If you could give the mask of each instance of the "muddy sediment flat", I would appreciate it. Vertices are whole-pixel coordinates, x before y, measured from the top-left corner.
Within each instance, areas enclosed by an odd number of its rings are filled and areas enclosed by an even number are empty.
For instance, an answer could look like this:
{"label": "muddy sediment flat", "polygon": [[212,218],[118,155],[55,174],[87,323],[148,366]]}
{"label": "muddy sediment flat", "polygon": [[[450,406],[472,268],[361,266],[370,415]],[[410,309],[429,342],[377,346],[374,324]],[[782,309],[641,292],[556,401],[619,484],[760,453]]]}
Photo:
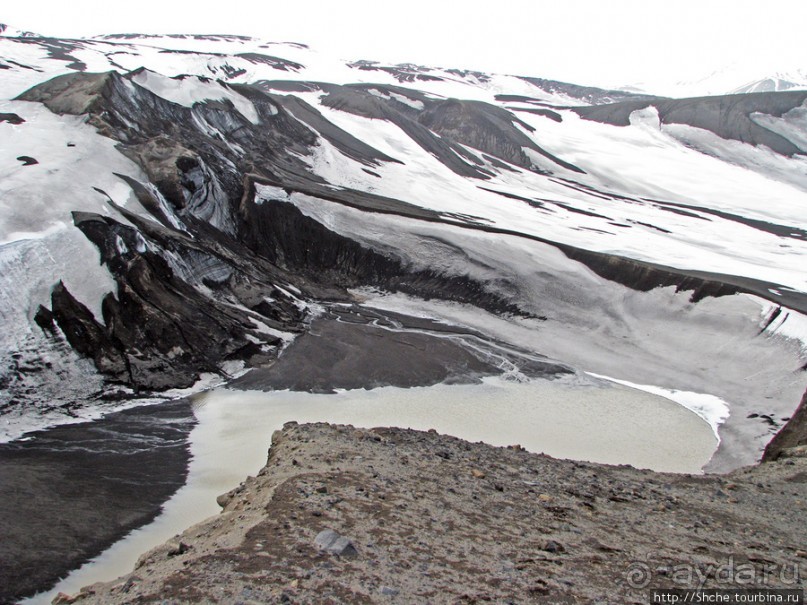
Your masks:
{"label": "muddy sediment flat", "polygon": [[511,368],[529,377],[561,375],[573,372],[567,366],[503,343],[499,343],[473,330],[387,311],[383,312],[355,305],[331,306],[325,315],[313,321],[309,330],[268,367],[255,369],[230,383],[229,387],[246,390],[284,390],[314,392],[333,392],[337,389],[367,389],[386,386],[409,387],[428,386],[440,383],[478,383],[481,377],[499,374]]}
{"label": "muddy sediment flat", "polygon": [[[0,445],[0,530],[0,603],[15,602],[17,598],[48,589],[59,579],[159,515],[165,502],[186,482],[191,447],[186,439],[195,421],[189,400],[114,412],[99,420],[61,426],[28,434],[26,439]],[[445,381],[475,383],[483,376],[499,373],[500,359],[462,345],[470,340],[481,342],[477,335],[459,336],[454,328],[425,320],[337,306],[287,349],[282,362],[266,369],[257,369],[235,382],[245,387],[327,392],[348,386],[367,388],[395,383],[401,386],[430,385]],[[241,479],[242,468],[225,483],[216,484],[211,501],[200,506],[209,515],[220,486],[225,490]],[[265,450],[265,436],[261,436],[259,451]],[[521,365],[526,369],[532,362],[526,357]]]}

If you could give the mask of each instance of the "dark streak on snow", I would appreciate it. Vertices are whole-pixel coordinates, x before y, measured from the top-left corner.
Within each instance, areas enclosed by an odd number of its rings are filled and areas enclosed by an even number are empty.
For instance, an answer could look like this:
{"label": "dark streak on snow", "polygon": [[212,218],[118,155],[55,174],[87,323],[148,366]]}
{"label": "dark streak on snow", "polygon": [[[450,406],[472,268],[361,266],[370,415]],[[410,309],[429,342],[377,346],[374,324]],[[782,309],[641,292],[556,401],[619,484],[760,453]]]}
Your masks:
{"label": "dark streak on snow", "polygon": [[80,40],[70,41],[52,38],[40,37],[35,38],[15,38],[16,42],[40,46],[46,50],[50,58],[69,63],[67,66],[70,69],[83,72],[87,70],[87,66],[84,62],[69,54],[75,50],[79,50],[87,46],[86,42]]}
{"label": "dark streak on snow", "polygon": [[[745,217],[735,214],[719,210],[707,208],[700,206],[669,202],[652,199],[642,198],[654,204],[661,205],[663,209],[668,209],[674,208],[700,212],[742,224],[760,231],[772,234],[781,237],[803,240],[807,240],[807,231],[796,227],[788,226]],[[703,218],[696,215],[691,215],[699,218]]]}
{"label": "dark streak on snow", "polygon": [[16,113],[0,113],[0,123],[7,122],[14,125],[18,125],[22,124],[26,121]]}

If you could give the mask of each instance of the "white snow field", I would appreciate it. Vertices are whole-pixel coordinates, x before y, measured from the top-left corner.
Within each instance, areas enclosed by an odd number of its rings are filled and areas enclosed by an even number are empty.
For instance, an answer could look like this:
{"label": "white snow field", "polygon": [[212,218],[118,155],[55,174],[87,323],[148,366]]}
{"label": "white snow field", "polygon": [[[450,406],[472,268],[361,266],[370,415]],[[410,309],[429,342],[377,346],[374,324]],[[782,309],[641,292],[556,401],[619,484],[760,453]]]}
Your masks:
{"label": "white snow field", "polygon": [[[574,172],[529,149],[532,170],[484,159],[481,151],[468,148],[493,176],[480,180],[457,175],[390,121],[366,118],[324,105],[322,91],[291,92],[316,108],[327,120],[401,163],[382,162],[371,171],[321,137],[305,162],[334,189],[353,189],[382,195],[444,214],[445,224],[360,211],[314,197],[258,187],[258,202],[291,204],[335,232],[404,261],[407,265],[478,278],[492,291],[505,292],[545,321],[499,316],[466,306],[362,289],[365,304],[470,327],[589,372],[660,394],[698,411],[718,433],[726,467],[753,462],[771,435],[770,426],[746,418],[750,414],[768,413],[781,422],[793,412],[807,381],[804,373],[807,320],[796,310],[786,309],[768,326],[783,292],[807,293],[807,160],[802,154],[789,157],[689,126],[662,123],[653,107],[634,112],[627,127],[584,120],[570,108],[587,103],[570,88],[545,89],[514,76],[343,61],[297,44],[227,36],[109,36],[68,42],[15,36],[11,28],[0,39],[0,113],[19,115],[25,122],[0,121],[0,313],[3,323],[0,356],[5,362],[22,347],[28,354],[57,356],[65,375],[81,376],[73,395],[102,386],[90,364],[69,351],[50,351],[32,318],[40,304],[48,305],[50,288],[60,279],[100,319],[101,297],[116,290],[93,245],[72,225],[71,211],[94,211],[127,222],[108,203],[108,198],[145,218],[149,217],[117,172],[147,183],[147,176],[80,116],[56,115],[39,104],[12,100],[31,86],[62,73],[115,71],[166,100],[184,106],[213,101],[229,102],[252,124],[261,126],[255,105],[232,85],[272,80],[370,84],[370,94],[418,111],[424,103],[384,88],[392,85],[420,91],[432,99],[451,98],[482,101],[509,109],[532,130],[516,125],[542,149],[584,171]],[[560,252],[551,242],[682,269],[756,279],[772,284],[767,299],[744,295],[690,302],[688,293],[666,288],[641,293],[602,278]],[[0,435],[9,440],[28,430],[63,421],[54,406],[37,416],[16,413],[0,398]],[[807,142],[805,107],[780,116],[754,115],[755,124],[784,136],[803,151]],[[97,408],[77,406],[72,421],[98,414]],[[561,120],[528,111],[549,104]],[[501,231],[489,233],[469,228],[475,224]],[[36,158],[37,164],[23,166],[22,155]]]}

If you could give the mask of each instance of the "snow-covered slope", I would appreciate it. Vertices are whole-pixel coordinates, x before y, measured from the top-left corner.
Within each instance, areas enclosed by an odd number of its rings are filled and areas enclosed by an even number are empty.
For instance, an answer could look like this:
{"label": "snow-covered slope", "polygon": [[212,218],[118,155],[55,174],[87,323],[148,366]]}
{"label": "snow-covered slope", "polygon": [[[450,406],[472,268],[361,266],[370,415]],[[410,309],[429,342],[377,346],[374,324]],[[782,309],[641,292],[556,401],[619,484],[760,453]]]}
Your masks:
{"label": "snow-covered slope", "polygon": [[780,91],[796,89],[803,90],[807,88],[807,72],[800,70],[791,72],[771,74],[747,83],[730,92],[733,93],[744,93],[763,92]]}
{"label": "snow-covered slope", "polygon": [[[229,375],[235,367],[260,365],[279,353],[322,300],[362,300],[467,326],[587,372],[637,384],[710,395],[728,402],[732,413],[719,431],[736,464],[754,460],[771,428],[746,416],[764,414],[779,422],[793,410],[805,385],[807,291],[807,93],[783,92],[674,100],[539,79],[361,60],[342,61],[296,43],[271,43],[239,36],[151,36],[124,34],[82,40],[0,37],[0,259],[3,385],[0,413],[28,419],[42,404],[32,392],[53,383],[37,349],[61,356],[65,382],[87,386],[64,391],[70,409],[113,384],[143,392],[191,385],[204,371]],[[21,358],[35,371],[19,370]]]}
{"label": "snow-covered slope", "polygon": [[800,56],[779,56],[780,63],[772,69],[769,60],[761,57],[759,62],[738,61],[729,63],[718,68],[711,67],[701,73],[696,72],[687,79],[674,81],[666,74],[658,73],[653,80],[630,83],[622,89],[635,92],[678,97],[684,97],[792,90],[807,90],[807,71]]}
{"label": "snow-covered slope", "polygon": [[7,37],[42,37],[38,34],[33,32],[20,30],[20,29],[1,23],[0,24],[0,36]]}

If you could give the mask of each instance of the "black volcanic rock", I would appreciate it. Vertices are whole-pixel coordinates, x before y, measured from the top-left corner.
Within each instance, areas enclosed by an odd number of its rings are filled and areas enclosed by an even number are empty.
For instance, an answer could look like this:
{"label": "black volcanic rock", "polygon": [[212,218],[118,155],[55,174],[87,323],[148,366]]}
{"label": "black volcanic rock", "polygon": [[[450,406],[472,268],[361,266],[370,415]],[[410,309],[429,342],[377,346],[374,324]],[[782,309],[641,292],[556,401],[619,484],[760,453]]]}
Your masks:
{"label": "black volcanic rock", "polygon": [[78,115],[90,111],[93,105],[97,101],[108,81],[112,77],[110,73],[91,74],[85,73],[73,73],[59,76],[32,88],[18,96],[17,100],[40,102],[56,114],[67,114]]}
{"label": "black volcanic rock", "polygon": [[[707,353],[690,356],[686,346],[705,334],[709,345],[717,340],[703,314],[711,305],[685,305],[682,297],[675,297],[683,318],[703,319],[695,335],[689,325],[682,327],[682,346],[672,347],[652,329],[661,320],[661,334],[676,330],[677,311],[664,306],[671,292],[645,297],[606,285],[594,274],[642,292],[665,286],[692,292],[691,301],[749,291],[796,308],[805,296],[760,281],[678,269],[558,244],[539,236],[498,228],[494,219],[472,216],[475,210],[463,207],[462,192],[475,184],[442,172],[444,184],[453,178],[458,194],[436,187],[417,200],[423,190],[417,158],[406,157],[410,139],[456,174],[481,180],[503,198],[490,197],[494,215],[520,203],[523,213],[543,212],[584,231],[596,223],[630,229],[629,223],[663,231],[664,221],[641,223],[616,213],[613,202],[631,202],[656,210],[665,203],[608,194],[570,179],[533,179],[523,171],[542,173],[580,169],[541,148],[532,128],[511,110],[483,102],[449,99],[387,84],[336,85],[313,82],[270,82],[240,86],[187,74],[160,80],[138,70],[130,73],[72,74],[38,85],[20,98],[44,103],[55,112],[82,116],[69,122],[89,124],[118,144],[118,149],[138,167],[120,175],[136,198],[119,205],[129,191],[94,189],[107,202],[93,212],[74,212],[74,224],[97,249],[101,262],[116,284],[103,298],[99,318],[61,283],[54,288],[50,308],[38,307],[25,356],[14,360],[0,380],[3,390],[18,383],[41,400],[49,398],[22,380],[25,372],[47,375],[54,384],[68,374],[49,364],[61,351],[85,371],[76,380],[90,379],[93,391],[84,408],[52,399],[46,405],[73,415],[103,401],[118,401],[124,394],[192,385],[202,372],[216,372],[230,379],[233,368],[258,368],[230,384],[279,388],[366,388],[388,384],[405,386],[472,379],[484,374],[507,372],[505,377],[564,374],[571,370],[542,359],[536,349],[563,343],[611,362],[635,363],[647,382],[671,386],[692,377],[692,388],[706,392],[713,376],[719,395],[737,393],[734,372],[720,378],[708,359],[696,366],[687,359],[703,360]],[[522,593],[529,599],[549,590],[548,584],[523,571],[552,564],[559,587],[599,582],[610,587],[641,545],[629,510],[618,508],[638,497],[647,474],[618,473],[584,477],[582,491],[576,463],[567,464],[562,489],[547,495],[548,488],[534,489],[542,478],[497,475],[497,469],[523,467],[520,461],[482,453],[480,448],[389,433],[413,446],[404,461],[446,460],[471,466],[456,477],[456,487],[469,497],[469,514],[453,519],[473,534],[479,496],[494,495],[487,504],[507,514],[508,499],[516,498],[527,515],[488,515],[498,532],[514,521],[525,527],[517,550],[536,556],[502,559],[495,539],[485,546],[494,567],[524,582]],[[146,465],[160,465],[164,459],[150,456],[154,445],[147,439],[142,458],[121,462],[121,470],[88,464],[83,454],[69,460],[84,475],[75,480],[64,462],[43,456],[44,465],[20,466],[13,484],[24,486],[5,504],[13,520],[15,503],[33,501],[26,471],[32,469],[30,484],[48,494],[50,477],[59,498],[79,492],[81,506],[66,506],[53,517],[66,531],[49,558],[72,561],[73,537],[88,529],[110,536],[137,514],[128,514],[143,499],[137,488],[153,480]],[[517,352],[505,343],[491,342],[484,335],[453,325],[428,326],[423,319],[368,313],[360,320],[349,303],[361,300],[361,286],[466,304],[544,332],[528,345],[529,366],[512,362]],[[203,68],[229,79],[246,74],[247,62],[289,72],[303,66],[264,54],[200,53],[212,63]],[[781,237],[803,238],[803,231],[723,212],[669,203],[663,209],[685,214],[703,227],[718,226],[720,217]],[[532,84],[547,91],[595,104],[614,102],[663,104],[663,100],[533,79]],[[483,73],[361,63],[353,67],[415,82],[433,79],[491,81]],[[623,544],[606,547],[608,523],[601,530],[587,525],[583,541],[567,523],[588,519],[603,506],[618,506],[611,520],[624,523]],[[364,141],[329,121],[330,108],[387,122]],[[122,514],[100,510],[112,523],[94,528],[86,510],[105,497],[107,474],[124,484],[109,500],[110,509],[122,504]],[[754,114],[731,105],[725,112],[738,126],[720,123],[723,107],[706,116],[731,135],[743,137]],[[596,569],[589,575],[570,576],[563,561],[547,562],[546,556],[579,558],[586,570],[610,560],[621,547],[625,555],[604,574]],[[596,201],[580,206],[546,198],[541,183],[572,188]],[[527,110],[560,122],[563,117],[538,98],[514,96],[505,100],[527,104]],[[75,69],[87,68],[76,58],[83,42],[49,46]],[[257,544],[271,549],[278,544],[255,535],[244,557],[244,566],[266,566],[254,556]],[[133,389],[116,388],[112,393],[67,344],[115,382],[125,383]],[[202,550],[186,540],[167,552],[176,564]],[[322,93],[327,109],[320,110],[300,98],[275,92]],[[27,564],[41,572],[45,565],[30,559],[4,569],[10,577],[24,578]],[[25,519],[33,536],[48,520],[35,505]],[[407,507],[415,522],[433,522],[400,497],[393,505],[394,516]],[[587,329],[601,338],[570,343],[568,326]],[[752,400],[786,371],[754,379]],[[495,579],[483,578],[479,595],[457,594],[457,598],[490,598]],[[661,499],[645,491],[646,500],[670,509],[669,491],[663,485]],[[659,519],[664,528],[685,527],[676,521],[701,524],[702,518]],[[172,62],[201,54],[190,51],[165,50]],[[435,203],[443,212],[421,207],[444,193],[451,203]],[[615,489],[601,493],[601,477],[619,479]],[[692,545],[691,535],[673,543],[679,555]],[[696,107],[669,112],[692,122]],[[283,547],[276,561],[287,571],[290,550]],[[701,502],[713,492],[695,490],[687,503]],[[553,237],[549,220],[530,233]],[[475,449],[489,463],[481,467],[466,456]],[[176,598],[193,598],[198,582],[189,580],[186,591]],[[446,491],[435,481],[436,503],[445,503]],[[383,587],[367,594],[396,595],[399,588]],[[331,508],[318,505],[310,517],[321,519]],[[375,180],[392,173],[405,178],[384,183]],[[397,185],[390,198],[371,193]],[[50,540],[39,539],[37,555],[49,549]],[[768,509],[756,490],[753,500],[763,512]],[[466,592],[465,584],[453,581],[448,589]],[[723,523],[727,508],[708,518]],[[405,168],[384,165],[403,160],[414,164]],[[747,332],[751,339],[757,334],[752,317]],[[421,526],[417,535],[441,536]],[[701,480],[686,478],[682,492]],[[362,534],[360,550],[375,539]],[[367,476],[362,489],[373,484],[379,476]],[[339,492],[339,485],[329,485],[322,494]],[[342,167],[348,168],[330,183],[326,180]],[[569,517],[571,508],[581,506],[582,515]],[[368,143],[381,138],[384,152]],[[586,215],[586,226],[569,212]],[[731,315],[720,327],[737,325]],[[140,579],[125,583],[120,590],[127,591]],[[286,349],[287,343],[297,334],[305,334]],[[258,597],[241,593],[229,600]],[[400,594],[414,594],[410,588],[400,586]],[[392,124],[402,131],[386,136]],[[47,171],[32,168],[25,177]],[[545,535],[548,529],[559,530],[559,536]],[[734,305],[717,303],[718,312]],[[482,577],[469,568],[469,579]],[[75,260],[87,264],[95,255]],[[509,580],[499,588],[512,591]],[[60,169],[49,159],[47,169]],[[20,406],[16,400],[2,406]]]}
{"label": "black volcanic rock", "polygon": [[397,126],[421,147],[436,157],[453,172],[462,176],[485,179],[491,178],[492,174],[481,168],[481,160],[468,157],[468,153],[453,141],[442,139],[418,121],[418,111],[399,102],[372,94],[371,90],[384,88],[379,86],[341,86],[329,85],[327,89],[328,95],[321,100],[325,106],[368,118],[388,120]]}
{"label": "black volcanic rock", "polygon": [[47,308],[40,304],[34,317],[34,320],[39,327],[46,333],[51,335],[55,334],[56,328],[54,317],[50,309]]}
{"label": "black volcanic rock", "polygon": [[25,120],[15,113],[4,113],[0,112],[0,123],[7,122],[14,125],[19,125],[25,122]]}
{"label": "black volcanic rock", "polygon": [[517,127],[530,131],[535,130],[506,110],[489,104],[477,101],[461,101],[454,99],[449,99],[433,106],[419,116],[419,121],[433,132],[462,144],[485,152],[495,157],[529,170],[534,169],[534,164],[527,156],[524,149],[530,149],[542,155],[556,164],[574,172],[583,173],[581,169],[557,157],[538,146]]}
{"label": "black volcanic rock", "polygon": [[[531,127],[506,110],[484,102],[453,99],[435,100],[414,91],[380,85],[360,85],[342,86],[319,84],[328,94],[322,100],[326,106],[369,118],[388,120],[400,128],[421,147],[433,155],[454,172],[462,176],[487,179],[493,175],[485,167],[482,159],[465,147],[470,147],[525,169],[541,172],[524,152],[524,148],[533,150],[557,165],[575,172],[582,172],[579,168],[551,154],[537,145],[518,128],[532,131]],[[401,103],[400,97],[408,97],[411,103]]]}
{"label": "black volcanic rock", "polygon": [[145,169],[150,182],[156,185],[165,198],[178,210],[184,209],[192,195],[203,187],[193,173],[201,166],[198,155],[193,151],[184,147],[176,140],[163,136],[159,136],[137,144],[121,147],[121,151]]}
{"label": "black volcanic rock", "polygon": [[[125,382],[137,389],[159,389],[189,386],[197,380],[201,371],[218,372],[221,362],[230,359],[252,360],[264,359],[283,343],[276,337],[261,331],[260,322],[279,331],[295,332],[300,331],[305,314],[289,295],[278,289],[271,277],[280,278],[279,272],[244,253],[222,254],[215,246],[216,235],[226,241],[226,236],[213,229],[205,235],[213,242],[212,248],[198,245],[184,233],[157,227],[128,213],[141,229],[125,225],[111,218],[88,213],[74,213],[74,223],[99,250],[101,262],[107,266],[117,285],[117,294],[108,293],[102,303],[103,325],[59,283],[54,289],[52,299],[53,317],[73,348],[95,362],[97,368],[112,380]],[[37,321],[43,329],[48,329],[49,310],[41,309],[37,314]],[[173,268],[165,258],[173,258]],[[169,257],[166,247],[174,250]],[[226,300],[240,301],[240,306]]]}
{"label": "black volcanic rock", "polygon": [[378,71],[387,73],[391,75],[400,82],[435,81],[443,81],[445,78],[433,74],[434,69],[409,63],[405,63],[394,65],[381,65],[378,61],[360,60],[349,64],[348,67],[364,71]]}
{"label": "black volcanic rock", "polygon": [[[470,303],[494,312],[524,314],[504,293],[461,274],[412,269],[402,257],[362,245],[306,215],[286,198],[256,202],[256,184],[270,185],[286,197],[297,194],[362,210],[540,241],[555,246],[604,277],[641,291],[665,285],[693,291],[692,300],[744,291],[770,298],[769,284],[727,276],[700,274],[579,249],[501,229],[465,215],[440,213],[391,198],[329,184],[312,172],[311,161],[321,136],[346,155],[369,167],[396,160],[342,130],[301,99],[274,94],[274,90],[322,90],[326,107],[393,123],[457,174],[486,180],[493,174],[487,164],[540,171],[523,149],[543,155],[553,164],[574,171],[580,170],[543,150],[524,133],[531,128],[507,110],[483,102],[439,99],[396,86],[263,82],[253,86],[216,84],[251,101],[256,111],[253,121],[239,112],[230,100],[205,100],[188,107],[163,99],[136,83],[140,69],[127,75],[75,73],[55,78],[24,93],[20,99],[41,102],[57,113],[85,114],[100,133],[119,141],[119,149],[143,169],[149,184],[122,174],[142,206],[157,222],[108,202],[123,219],[84,213],[73,214],[76,226],[94,243],[117,284],[117,294],[108,294],[103,302],[103,324],[61,286],[56,288],[52,315],[72,346],[111,378],[144,390],[191,385],[202,371],[220,371],[222,362],[236,358],[249,365],[265,363],[284,346],[274,331],[297,334],[305,329],[306,302],[313,299],[350,300],[347,288],[369,285],[423,297]],[[37,323],[48,331],[47,315],[43,310]],[[784,293],[789,305],[798,304],[794,294]]]}
{"label": "black volcanic rock", "polygon": [[20,95],[21,100],[40,101],[56,113],[89,114],[91,123],[100,133],[119,141],[125,148],[134,147],[129,157],[143,159],[143,145],[157,138],[168,138],[203,158],[206,164],[215,175],[226,198],[231,201],[240,199],[242,174],[248,171],[261,171],[269,174],[306,175],[306,179],[315,180],[307,164],[300,158],[309,155],[317,139],[314,133],[256,88],[250,88],[252,101],[258,115],[259,124],[254,124],[235,109],[230,102],[210,101],[196,104],[191,108],[167,101],[115,72],[100,74],[67,74],[41,84]]}
{"label": "black volcanic rock", "polygon": [[[63,283],[59,282],[52,291],[51,300],[53,317],[69,343],[79,353],[92,359],[100,371],[116,381],[126,381],[129,374],[126,361],[119,344],[113,341],[102,325],[98,323],[89,309],[75,298],[67,289]],[[45,315],[41,312],[40,317]]]}
{"label": "black volcanic rock", "polygon": [[81,72],[87,70],[87,65],[81,60],[71,53],[75,51],[82,50],[92,43],[82,40],[59,39],[41,36],[25,32],[22,37],[14,38],[15,42],[32,46],[37,46],[45,50],[50,58],[59,61],[67,62],[66,68]]}
{"label": "black volcanic rock", "polygon": [[576,99],[590,105],[596,105],[609,104],[624,101],[654,100],[660,97],[639,93],[635,93],[618,90],[603,89],[590,86],[585,86],[548,79],[522,76],[520,78],[543,91],[552,94],[559,94]]}
{"label": "black volcanic rock", "polygon": [[294,116],[310,126],[347,156],[355,160],[371,166],[377,166],[381,162],[401,162],[379,151],[325,119],[319,111],[301,99],[292,95],[273,95],[272,97]]}
{"label": "black volcanic rock", "polygon": [[[247,245],[265,258],[292,273],[305,276],[311,281],[347,288],[363,285],[374,285],[427,298],[435,298],[471,303],[492,311],[524,314],[521,310],[498,294],[486,290],[481,283],[464,276],[443,275],[437,272],[413,270],[400,258],[383,254],[332,231],[317,221],[304,215],[298,208],[289,203],[268,201],[256,203],[246,196],[241,208],[242,227]],[[369,202],[376,201],[368,194],[365,199]],[[405,213],[405,205],[398,210]]]}
{"label": "black volcanic rock", "polygon": [[558,113],[549,109],[544,108],[540,108],[508,107],[511,111],[515,111],[534,114],[549,118],[556,122],[561,123],[563,120],[562,115]]}
{"label": "black volcanic rock", "polygon": [[765,449],[762,461],[767,462],[773,461],[787,455],[789,450],[793,448],[799,448],[804,449],[807,444],[807,391],[800,403],[800,404],[791,418],[774,437],[768,444]]}
{"label": "black volcanic rock", "polygon": [[[105,333],[125,351],[130,372],[129,381],[137,388],[159,389],[174,386],[190,386],[202,371],[217,371],[220,361],[232,358],[248,358],[257,353],[253,343],[263,341],[266,346],[275,347],[280,343],[273,337],[261,336],[252,320],[260,320],[260,313],[252,313],[221,302],[207,295],[177,275],[160,252],[157,240],[147,246],[140,232],[106,217],[75,213],[75,224],[100,250],[102,258],[117,282],[117,296],[110,294],[103,301]],[[297,330],[301,316],[292,314],[289,329]],[[231,267],[221,278],[226,281],[231,277]],[[277,302],[289,312],[291,303]],[[197,258],[203,251],[196,251]]]}
{"label": "black volcanic rock", "polygon": [[304,67],[303,65],[289,60],[264,54],[251,52],[247,52],[245,53],[239,53],[235,56],[245,59],[254,64],[263,64],[268,65],[275,69],[286,71],[298,71]]}
{"label": "black volcanic rock", "polygon": [[[670,268],[607,254],[595,253],[582,249],[569,246],[558,246],[568,257],[584,264],[601,277],[627,286],[634,290],[647,291],[660,287],[675,286],[677,291],[691,291],[690,300],[695,303],[707,297],[717,297],[752,291],[743,285],[730,283],[718,276],[698,275],[675,271]],[[757,287],[764,288],[765,284],[760,283]]]}

